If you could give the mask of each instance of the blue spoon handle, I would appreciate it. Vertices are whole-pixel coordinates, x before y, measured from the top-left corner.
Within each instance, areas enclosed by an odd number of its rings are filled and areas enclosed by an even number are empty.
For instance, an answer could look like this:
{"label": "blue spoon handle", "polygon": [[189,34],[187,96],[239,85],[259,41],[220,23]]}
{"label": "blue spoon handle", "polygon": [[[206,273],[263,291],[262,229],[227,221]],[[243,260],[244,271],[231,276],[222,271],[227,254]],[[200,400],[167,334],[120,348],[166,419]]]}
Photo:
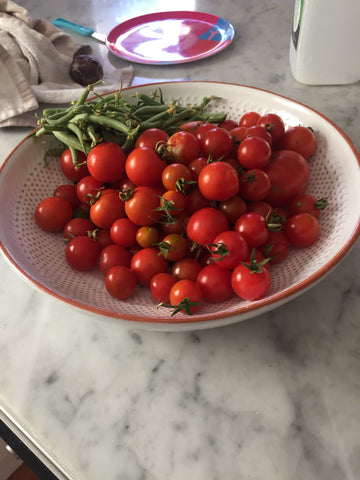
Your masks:
{"label": "blue spoon handle", "polygon": [[58,18],[54,20],[53,19],[52,23],[54,26],[61,27],[66,27],[71,29],[82,35],[87,36],[91,36],[94,32],[93,28],[83,26],[70,21],[63,18]]}

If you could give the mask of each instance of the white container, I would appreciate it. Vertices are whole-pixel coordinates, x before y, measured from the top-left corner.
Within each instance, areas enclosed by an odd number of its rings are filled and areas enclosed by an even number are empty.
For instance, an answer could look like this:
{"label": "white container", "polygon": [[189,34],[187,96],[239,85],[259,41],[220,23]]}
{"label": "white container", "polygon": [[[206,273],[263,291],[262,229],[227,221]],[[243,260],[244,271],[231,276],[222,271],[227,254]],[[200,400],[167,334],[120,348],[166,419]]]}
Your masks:
{"label": "white container", "polygon": [[292,73],[295,79],[302,83],[312,85],[323,85],[346,84],[357,82],[360,78],[360,0],[295,0],[293,30],[290,45],[290,64]]}

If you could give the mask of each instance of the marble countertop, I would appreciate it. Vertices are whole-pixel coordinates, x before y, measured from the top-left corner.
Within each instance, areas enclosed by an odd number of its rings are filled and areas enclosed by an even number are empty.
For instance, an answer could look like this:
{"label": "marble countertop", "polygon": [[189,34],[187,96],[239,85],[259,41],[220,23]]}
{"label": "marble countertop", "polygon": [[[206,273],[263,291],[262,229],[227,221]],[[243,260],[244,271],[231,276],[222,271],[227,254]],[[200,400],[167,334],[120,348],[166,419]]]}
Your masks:
{"label": "marble countertop", "polygon": [[[90,317],[34,290],[0,258],[0,417],[21,436],[60,479],[77,480],[239,480],[356,480],[360,471],[360,279],[357,267],[360,263],[360,246],[359,241],[336,269],[308,292],[273,311],[235,325],[209,330],[185,332],[153,332]],[[236,33],[233,43],[223,52],[198,62],[180,65],[156,66],[134,64],[133,85],[165,80],[212,80],[251,85],[285,95],[318,110],[338,125],[360,150],[359,122],[360,85],[310,87],[297,83],[291,75],[288,57],[293,8],[292,0],[238,1],[183,0],[178,9],[204,11],[225,17],[233,23]],[[169,9],[169,1],[64,0],[60,2],[42,2],[38,0],[18,1],[36,18],[51,19],[62,16],[104,32],[125,19],[144,13]],[[3,160],[29,130],[24,128],[8,128],[0,130],[0,155]],[[127,62],[108,54],[105,46],[96,44],[93,48],[103,63],[114,68],[129,66]],[[76,41],[84,41],[74,34]]]}

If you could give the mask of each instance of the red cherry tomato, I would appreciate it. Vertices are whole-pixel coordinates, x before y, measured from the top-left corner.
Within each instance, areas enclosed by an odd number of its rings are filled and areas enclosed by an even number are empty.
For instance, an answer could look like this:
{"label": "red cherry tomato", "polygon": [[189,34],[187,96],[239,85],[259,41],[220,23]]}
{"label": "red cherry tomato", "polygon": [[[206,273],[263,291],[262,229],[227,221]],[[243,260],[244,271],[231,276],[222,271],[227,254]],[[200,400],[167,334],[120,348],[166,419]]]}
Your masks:
{"label": "red cherry tomato", "polygon": [[124,151],[120,145],[112,142],[104,142],[95,146],[88,155],[87,160],[87,165],[91,176],[97,180],[104,183],[114,183],[118,181],[123,177],[125,169],[125,164],[126,156]]}
{"label": "red cherry tomato", "polygon": [[222,128],[217,127],[207,131],[201,143],[203,152],[208,158],[211,154],[212,160],[217,160],[223,157],[227,157],[233,152],[234,145],[233,139],[230,133],[226,130]]}
{"label": "red cherry tomato", "polygon": [[110,229],[113,223],[119,218],[125,216],[125,204],[116,191],[112,190],[107,193],[102,194],[95,203],[91,205],[90,210],[90,218],[93,223],[99,228],[104,229]]}
{"label": "red cherry tomato", "polygon": [[260,137],[252,136],[244,139],[240,144],[237,151],[237,156],[238,160],[242,166],[246,169],[251,169],[255,168],[262,169],[267,166],[270,162],[271,156],[271,149],[270,145],[267,141]]}
{"label": "red cherry tomato", "polygon": [[63,232],[65,240],[71,240],[73,237],[81,235],[84,236],[88,235],[88,232],[94,231],[95,226],[89,219],[83,218],[73,218],[68,221],[64,228],[64,232]]}
{"label": "red cherry tomato", "polygon": [[314,133],[311,129],[304,126],[298,125],[285,130],[284,134],[281,140],[279,148],[286,150],[292,150],[296,151],[300,154],[307,160],[315,151],[317,146],[317,141],[316,137]]}
{"label": "red cherry tomato", "polygon": [[80,202],[76,192],[76,186],[72,184],[62,184],[64,185],[59,185],[54,191],[53,196],[58,197],[60,197],[69,202],[73,210],[74,210],[79,206]]}
{"label": "red cherry tomato", "polygon": [[68,244],[65,251],[65,257],[68,263],[73,269],[81,271],[87,271],[93,269],[97,263],[99,252],[98,246],[95,240],[86,236],[77,236],[72,239]]}
{"label": "red cherry tomato", "polygon": [[240,264],[233,270],[231,279],[232,287],[236,294],[241,298],[245,300],[254,301],[259,300],[267,294],[271,286],[271,276],[267,268],[261,267],[259,271],[253,271],[249,268],[250,264],[249,262],[247,266]]}
{"label": "red cherry tomato", "polygon": [[197,276],[202,267],[198,261],[191,257],[184,257],[174,263],[171,269],[171,273],[177,280],[186,279],[196,281]]}
{"label": "red cherry tomato", "polygon": [[131,221],[139,226],[153,225],[160,220],[161,213],[158,209],[160,206],[160,199],[158,193],[153,188],[146,186],[140,186],[135,189],[130,199],[125,201],[125,210],[126,214]]}
{"label": "red cherry tomato", "polygon": [[132,296],[136,288],[137,284],[136,275],[128,268],[124,266],[113,266],[107,273],[105,279],[105,283],[106,289],[110,295],[120,300],[125,300]]}
{"label": "red cherry tomato", "polygon": [[138,230],[138,226],[129,219],[125,217],[116,219],[112,224],[110,230],[110,236],[113,242],[124,247],[131,247],[137,244],[136,237]]}
{"label": "red cherry tomato", "polygon": [[200,143],[194,134],[187,131],[179,131],[171,135],[167,142],[167,154],[170,158],[173,163],[181,163],[187,166],[192,160],[200,155],[201,147]]}
{"label": "red cherry tomato", "polygon": [[100,271],[105,275],[112,267],[121,265],[130,268],[131,255],[128,250],[120,245],[113,244],[105,247],[101,250],[100,255],[98,259],[98,263]]}
{"label": "red cherry tomato", "polygon": [[62,154],[60,159],[60,163],[61,169],[65,176],[70,180],[74,182],[78,181],[82,178],[89,175],[88,167],[86,163],[87,159],[86,155],[80,151],[77,152],[77,162],[75,165],[70,149],[66,149]]}
{"label": "red cherry tomato", "polygon": [[230,164],[223,162],[216,161],[206,165],[200,172],[198,179],[198,186],[202,195],[209,200],[224,201],[229,199],[237,194],[239,190],[239,177],[235,169]]}
{"label": "red cherry tomato", "polygon": [[315,243],[319,236],[319,224],[317,219],[312,215],[308,213],[304,212],[293,216],[287,219],[285,226],[284,232],[290,243],[296,247],[300,248],[309,247]]}
{"label": "red cherry tomato", "polygon": [[232,230],[225,231],[216,236],[211,244],[209,244],[209,249],[213,258],[218,266],[228,269],[233,269],[241,262],[246,260],[249,250],[247,242],[243,236],[239,232]]}
{"label": "red cherry tomato", "polygon": [[249,202],[253,202],[258,201],[265,199],[270,192],[271,186],[270,180],[268,176],[264,170],[254,168],[245,172],[240,176],[239,183],[239,192],[243,198]]}
{"label": "red cherry tomato", "polygon": [[158,273],[167,272],[168,268],[168,263],[162,255],[159,255],[159,249],[151,247],[149,248],[144,248],[138,251],[132,256],[131,261],[130,267],[133,272],[135,272],[138,282],[144,286],[149,286],[151,278]]}
{"label": "red cherry tomato", "polygon": [[162,302],[166,304],[170,304],[170,291],[172,287],[177,281],[175,277],[168,273],[164,272],[165,273],[159,273],[155,275],[151,278],[150,284],[150,288],[151,294],[154,300],[158,303]]}
{"label": "red cherry tomato", "polygon": [[202,293],[199,285],[195,282],[191,280],[184,279],[176,282],[172,287],[169,294],[170,300],[170,304],[175,307],[178,307],[180,311],[184,312],[188,314],[194,314],[198,310],[203,299]]}
{"label": "red cherry tomato", "polygon": [[232,274],[231,270],[222,268],[216,264],[210,264],[202,268],[197,277],[197,282],[200,287],[204,299],[209,302],[221,302],[230,298],[234,294],[231,283],[231,276]]}
{"label": "red cherry tomato", "polygon": [[48,232],[58,232],[63,231],[65,225],[69,222],[72,217],[73,210],[69,202],[59,197],[52,196],[44,199],[37,205],[34,215],[37,225],[42,229]]}
{"label": "red cherry tomato", "polygon": [[161,159],[154,149],[146,147],[139,147],[132,150],[129,154],[126,160],[125,167],[126,173],[131,182],[138,186],[151,186],[155,187],[161,184],[161,178],[162,172],[167,165],[165,161]]}
{"label": "red cherry tomato", "polygon": [[268,130],[271,135],[272,139],[272,147],[277,147],[281,141],[285,131],[285,127],[284,123],[282,119],[279,115],[272,113],[267,113],[259,118],[257,124],[264,126]]}
{"label": "red cherry tomato", "polygon": [[289,203],[292,198],[297,195],[303,194],[308,186],[310,170],[308,162],[301,155],[294,151],[286,150],[278,150],[273,153],[271,163],[264,169],[270,179],[271,189],[269,194],[266,199],[272,206],[283,206]]}
{"label": "red cherry tomato", "polygon": [[241,117],[239,121],[239,126],[250,127],[257,124],[257,123],[261,116],[258,112],[253,111],[249,111],[244,113]]}
{"label": "red cherry tomato", "polygon": [[158,128],[150,128],[145,130],[140,134],[135,143],[135,148],[143,147],[150,148],[155,150],[157,146],[161,145],[166,143],[169,138],[169,134],[163,130]]}
{"label": "red cherry tomato", "polygon": [[197,211],[189,218],[186,229],[188,238],[192,241],[196,242],[202,246],[206,246],[207,244],[212,242],[216,235],[224,231],[229,229],[229,224],[224,214],[215,208],[211,207],[206,207]]}
{"label": "red cherry tomato", "polygon": [[236,222],[234,226],[234,230],[240,233],[245,239],[250,247],[257,247],[261,246],[266,243],[269,236],[269,231],[266,224],[266,219],[261,215],[257,213],[244,213]]}

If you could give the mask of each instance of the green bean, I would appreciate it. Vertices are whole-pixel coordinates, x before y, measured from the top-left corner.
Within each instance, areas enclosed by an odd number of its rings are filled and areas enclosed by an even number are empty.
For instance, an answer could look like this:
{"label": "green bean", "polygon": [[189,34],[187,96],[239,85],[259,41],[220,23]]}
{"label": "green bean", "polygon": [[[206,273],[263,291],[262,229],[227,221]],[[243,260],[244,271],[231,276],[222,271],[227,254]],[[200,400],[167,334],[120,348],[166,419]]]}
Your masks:
{"label": "green bean", "polygon": [[56,130],[52,132],[55,137],[66,145],[70,148],[81,151],[84,153],[86,153],[82,148],[82,146],[75,135],[71,133],[58,130]]}
{"label": "green bean", "polygon": [[158,105],[154,106],[146,105],[139,107],[136,111],[136,116],[140,118],[140,117],[145,116],[152,116],[158,113],[160,113],[169,109],[169,105]]}

